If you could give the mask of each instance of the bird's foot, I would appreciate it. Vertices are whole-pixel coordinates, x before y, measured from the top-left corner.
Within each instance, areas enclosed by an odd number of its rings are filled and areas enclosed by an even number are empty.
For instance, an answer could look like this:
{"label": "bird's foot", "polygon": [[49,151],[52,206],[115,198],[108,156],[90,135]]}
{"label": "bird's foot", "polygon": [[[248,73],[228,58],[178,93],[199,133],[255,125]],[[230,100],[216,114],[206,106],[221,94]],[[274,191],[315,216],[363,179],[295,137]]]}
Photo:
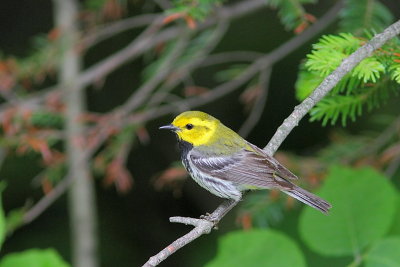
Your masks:
{"label": "bird's foot", "polygon": [[220,219],[221,218],[219,218],[215,215],[208,213],[204,214],[206,215],[202,215],[201,214],[200,219],[206,220],[213,223],[214,224],[214,228],[217,229],[218,227],[217,225]]}

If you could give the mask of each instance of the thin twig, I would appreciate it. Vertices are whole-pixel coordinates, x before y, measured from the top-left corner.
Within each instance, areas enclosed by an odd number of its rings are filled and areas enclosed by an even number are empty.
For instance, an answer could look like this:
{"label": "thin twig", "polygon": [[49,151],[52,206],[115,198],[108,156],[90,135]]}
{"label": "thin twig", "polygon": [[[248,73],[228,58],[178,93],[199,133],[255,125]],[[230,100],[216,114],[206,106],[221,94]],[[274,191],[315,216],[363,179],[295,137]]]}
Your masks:
{"label": "thin twig", "polygon": [[362,149],[362,154],[367,155],[375,154],[376,153],[392,139],[396,133],[399,133],[400,127],[400,116],[398,116],[383,132],[368,145]]}
{"label": "thin twig", "polygon": [[171,73],[173,69],[174,63],[182,54],[184,52],[190,38],[190,33],[186,32],[179,38],[177,42],[174,46],[172,50],[162,62],[157,70],[157,73],[142,86],[133,93],[128,99],[125,104],[117,108],[118,112],[123,112],[123,114],[127,114],[131,111],[134,110],[144,102],[155,88]]}
{"label": "thin twig", "polygon": [[[47,194],[42,197],[39,201],[25,212],[22,219],[22,225],[28,224],[33,221],[37,218],[46,210],[61,196],[66,192],[70,185],[76,177],[72,177],[69,170],[62,180]],[[99,137],[96,144],[85,150],[82,158],[86,161],[90,159],[93,155],[100,147],[109,136],[105,131],[99,131]]]}
{"label": "thin twig", "polygon": [[201,62],[200,66],[202,67],[206,67],[212,65],[235,62],[252,62],[265,55],[262,53],[251,51],[234,51],[232,52],[223,52],[216,54],[214,54],[210,55]]}
{"label": "thin twig", "polygon": [[146,26],[163,17],[163,15],[157,14],[145,14],[129,18],[108,24],[95,29],[94,29],[93,33],[90,33],[82,39],[81,44],[85,49],[87,49],[105,40],[125,31]]}
{"label": "thin twig", "polygon": [[261,93],[254,104],[248,117],[242,125],[238,132],[242,137],[246,137],[256,125],[261,117],[263,111],[266,103],[269,89],[269,83],[271,75],[272,70],[271,66],[261,71],[260,76],[259,86],[261,87]]}
{"label": "thin twig", "polygon": [[191,55],[192,59],[188,63],[181,66],[174,72],[174,78],[166,81],[162,89],[162,94],[155,94],[155,96],[151,98],[146,106],[148,107],[155,106],[159,105],[165,98],[169,94],[166,94],[174,88],[185,79],[190,76],[193,70],[201,64],[204,59],[218,44],[226,32],[229,27],[229,22],[224,19],[219,22],[216,28],[207,42],[200,50],[195,52],[195,54]]}
{"label": "thin twig", "polygon": [[173,242],[168,246],[162,250],[156,255],[150,258],[149,261],[144,264],[143,267],[152,267],[157,265],[179,249],[186,245],[191,241],[196,239],[202,235],[210,233],[213,227],[214,227],[214,223],[206,220],[200,219],[181,217],[171,217],[169,222],[180,223],[194,226],[194,228],[188,233]]}
{"label": "thin twig", "polygon": [[400,165],[400,155],[397,155],[390,163],[384,172],[387,177],[392,178],[398,169],[399,169]]}

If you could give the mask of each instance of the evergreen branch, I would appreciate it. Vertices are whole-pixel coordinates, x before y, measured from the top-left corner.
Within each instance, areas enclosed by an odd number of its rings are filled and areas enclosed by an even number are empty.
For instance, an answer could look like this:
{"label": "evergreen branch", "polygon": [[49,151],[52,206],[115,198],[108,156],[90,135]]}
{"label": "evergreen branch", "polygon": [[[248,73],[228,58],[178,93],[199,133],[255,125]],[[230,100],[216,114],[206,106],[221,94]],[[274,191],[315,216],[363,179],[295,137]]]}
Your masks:
{"label": "evergreen branch", "polygon": [[304,116],[327,94],[332,90],[335,85],[337,85],[340,80],[364,59],[372,55],[373,52],[389,40],[393,38],[400,33],[400,20],[387,28],[381,33],[376,35],[368,42],[341,62],[339,67],[328,76],[324,80],[300,105],[296,106],[294,110],[278,129],[274,136],[265,148],[266,152],[271,155],[275,152],[288,135]]}
{"label": "evergreen branch", "polygon": [[[389,79],[396,80],[396,76],[399,64],[396,57],[397,53],[390,52],[396,49],[392,42],[377,51],[370,57],[363,59],[359,64],[343,77],[330,93],[330,96],[319,103],[311,112],[311,121],[321,120],[324,127],[331,119],[331,124],[334,125],[340,116],[342,124],[344,127],[349,116],[352,121],[362,113],[362,107],[366,104],[369,110],[376,107],[388,98],[392,87]],[[301,100],[305,99],[314,89],[317,84],[335,68],[340,64],[342,60],[353,52],[362,45],[362,39],[357,38],[350,34],[342,34],[323,36],[317,43],[313,45],[314,50],[307,56],[308,60],[301,66],[299,75],[296,85],[297,98]]]}

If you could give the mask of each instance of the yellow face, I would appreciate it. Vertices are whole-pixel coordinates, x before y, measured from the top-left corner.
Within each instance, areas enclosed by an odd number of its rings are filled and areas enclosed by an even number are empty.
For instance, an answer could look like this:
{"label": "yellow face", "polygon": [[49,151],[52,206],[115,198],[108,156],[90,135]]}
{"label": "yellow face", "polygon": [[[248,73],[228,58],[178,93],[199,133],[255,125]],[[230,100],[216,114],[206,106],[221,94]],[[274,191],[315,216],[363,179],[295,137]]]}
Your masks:
{"label": "yellow face", "polygon": [[214,135],[220,123],[217,119],[205,113],[198,111],[187,111],[177,116],[172,123],[172,126],[176,127],[175,131],[179,138],[196,146],[204,145],[210,142],[214,137]]}

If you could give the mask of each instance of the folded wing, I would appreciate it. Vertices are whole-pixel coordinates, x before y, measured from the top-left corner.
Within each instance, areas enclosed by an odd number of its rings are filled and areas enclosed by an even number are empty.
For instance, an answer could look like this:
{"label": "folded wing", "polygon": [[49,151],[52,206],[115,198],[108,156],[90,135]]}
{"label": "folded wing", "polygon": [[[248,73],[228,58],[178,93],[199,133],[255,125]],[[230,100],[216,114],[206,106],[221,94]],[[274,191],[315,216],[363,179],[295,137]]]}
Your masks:
{"label": "folded wing", "polygon": [[196,153],[196,151],[192,151],[190,155],[193,166],[202,172],[212,177],[231,181],[236,184],[241,186],[248,187],[273,188],[284,190],[290,190],[294,185],[286,179],[296,179],[298,178],[282,165],[274,158],[269,156],[263,151],[257,147],[250,145],[255,150],[244,149],[230,156],[218,155],[204,157],[204,154]]}

